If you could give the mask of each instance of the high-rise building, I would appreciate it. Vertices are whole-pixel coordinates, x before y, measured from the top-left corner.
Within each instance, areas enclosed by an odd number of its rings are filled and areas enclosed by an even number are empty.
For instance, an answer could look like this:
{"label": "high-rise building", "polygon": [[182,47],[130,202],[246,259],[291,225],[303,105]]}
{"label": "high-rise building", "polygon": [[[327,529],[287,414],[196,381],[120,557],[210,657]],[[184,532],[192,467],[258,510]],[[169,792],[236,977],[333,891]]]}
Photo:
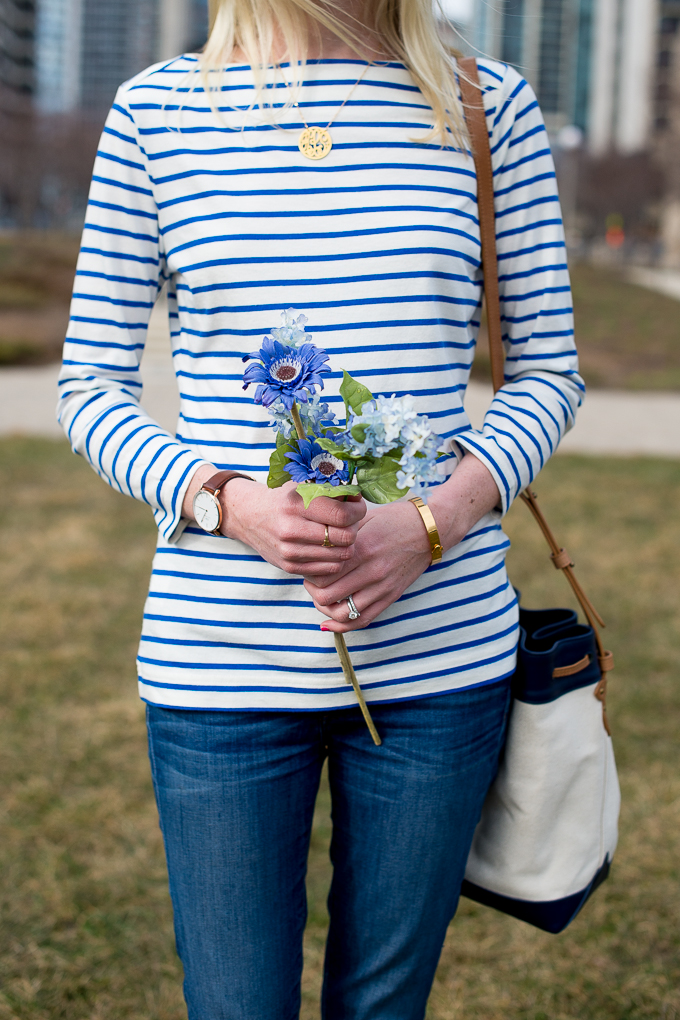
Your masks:
{"label": "high-rise building", "polygon": [[196,52],[206,41],[208,17],[207,0],[159,0],[159,40],[158,59],[166,59],[183,52]]}
{"label": "high-rise building", "polygon": [[655,152],[664,173],[665,193],[660,222],[664,261],[667,266],[676,270],[680,269],[680,0],[662,0],[660,10],[659,40],[655,87]]}
{"label": "high-rise building", "polygon": [[83,110],[99,113],[109,106],[119,85],[155,61],[172,57],[181,52],[194,50],[205,42],[207,27],[207,0],[37,0],[36,49],[36,95],[38,107],[44,112],[68,112]]}
{"label": "high-rise building", "polygon": [[34,41],[35,3],[31,0],[0,0],[0,85],[15,94],[30,96],[34,89]]}
{"label": "high-rise building", "polygon": [[678,127],[678,109],[680,78],[680,0],[661,0],[659,14],[659,30],[654,95],[654,124],[656,133],[660,138],[674,128]]}
{"label": "high-rise building", "polygon": [[597,0],[594,22],[588,139],[591,151],[598,156],[612,149],[626,155],[643,150],[650,144],[653,127],[653,80],[656,60],[658,13],[657,0]]}
{"label": "high-rise building", "polygon": [[553,134],[566,125],[575,125],[585,132],[590,151],[598,155],[612,149],[630,154],[648,146],[653,119],[653,77],[656,43],[657,0],[500,0],[499,4],[477,0],[474,25],[474,42],[479,51],[492,55],[516,67],[534,85],[548,128]]}
{"label": "high-rise building", "polygon": [[85,110],[99,111],[110,106],[119,85],[155,61],[157,54],[157,27],[158,5],[156,0],[89,0],[83,0],[81,20],[79,104]]}
{"label": "high-rise building", "polygon": [[501,0],[500,5],[477,2],[474,26],[474,41],[478,49],[514,66],[530,81],[538,96],[549,130],[553,131],[572,123],[584,130],[586,125],[591,66],[593,5],[600,0]]}

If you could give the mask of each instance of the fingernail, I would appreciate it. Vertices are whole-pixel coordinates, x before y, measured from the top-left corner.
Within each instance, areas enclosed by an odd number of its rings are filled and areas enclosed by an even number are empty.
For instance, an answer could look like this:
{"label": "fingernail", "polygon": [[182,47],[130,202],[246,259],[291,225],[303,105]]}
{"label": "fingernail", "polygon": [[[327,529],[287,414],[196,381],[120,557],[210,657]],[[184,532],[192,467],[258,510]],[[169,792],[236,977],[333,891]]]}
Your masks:
{"label": "fingernail", "polygon": [[329,632],[330,630],[331,629],[327,626],[323,625],[322,624],[320,628],[322,632],[323,631]]}

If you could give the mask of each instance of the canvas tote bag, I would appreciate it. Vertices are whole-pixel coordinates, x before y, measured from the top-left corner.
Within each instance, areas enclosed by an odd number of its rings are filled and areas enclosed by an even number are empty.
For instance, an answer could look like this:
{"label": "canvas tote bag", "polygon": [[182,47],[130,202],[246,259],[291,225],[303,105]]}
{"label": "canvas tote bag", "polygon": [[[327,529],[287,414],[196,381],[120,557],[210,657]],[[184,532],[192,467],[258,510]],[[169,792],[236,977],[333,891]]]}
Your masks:
{"label": "canvas tote bag", "polygon": [[[520,495],[534,515],[550,547],[553,564],[565,574],[583,610],[588,624],[579,624],[576,612],[568,609],[520,610],[520,635],[517,670],[513,680],[513,698],[506,743],[497,777],[487,796],[473,840],[461,893],[554,934],[566,928],[607,874],[616,845],[620,794],[605,704],[607,672],[613,667],[613,656],[603,648],[597,626],[605,626],[576,579],[569,554],[557,544],[531,490]],[[475,58],[459,59],[459,81],[477,174],[479,214],[491,364],[494,392],[504,384],[504,360],[498,283],[492,162],[485,114]]]}

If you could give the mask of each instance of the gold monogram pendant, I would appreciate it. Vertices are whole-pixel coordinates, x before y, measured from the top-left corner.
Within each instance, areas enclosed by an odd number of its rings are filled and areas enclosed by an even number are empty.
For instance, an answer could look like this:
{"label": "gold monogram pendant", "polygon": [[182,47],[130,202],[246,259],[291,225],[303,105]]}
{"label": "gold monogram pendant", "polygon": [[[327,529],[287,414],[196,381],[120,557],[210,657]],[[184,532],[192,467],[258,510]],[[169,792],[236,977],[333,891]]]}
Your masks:
{"label": "gold monogram pendant", "polygon": [[314,127],[308,127],[301,134],[299,140],[299,148],[302,154],[307,158],[311,160],[320,160],[326,157],[330,152],[332,148],[332,141],[330,133],[326,128]]}

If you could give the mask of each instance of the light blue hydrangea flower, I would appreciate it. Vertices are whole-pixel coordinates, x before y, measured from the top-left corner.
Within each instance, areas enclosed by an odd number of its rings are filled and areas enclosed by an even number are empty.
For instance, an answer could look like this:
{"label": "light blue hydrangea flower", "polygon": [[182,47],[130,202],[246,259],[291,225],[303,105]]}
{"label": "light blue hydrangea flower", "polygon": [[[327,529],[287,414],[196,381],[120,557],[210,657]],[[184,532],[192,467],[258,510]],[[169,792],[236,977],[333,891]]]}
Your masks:
{"label": "light blue hydrangea flower", "polygon": [[397,473],[396,483],[398,488],[406,490],[412,490],[426,500],[426,492],[428,486],[440,480],[437,464],[441,441],[430,429],[428,435],[423,437],[424,427],[419,427],[418,432],[413,441],[405,446],[399,462],[400,469]]}
{"label": "light blue hydrangea flower", "polygon": [[281,313],[282,322],[282,326],[271,330],[271,336],[282,344],[296,348],[301,344],[312,342],[312,336],[305,331],[305,327],[308,320],[304,314],[299,314],[296,309],[291,308]]}
{"label": "light blue hydrangea flower", "polygon": [[[321,399],[319,394],[314,394],[309,400],[307,404],[301,404],[298,409],[306,433],[316,435],[335,424],[335,415],[327,403]],[[288,440],[295,432],[291,414],[286,408],[282,400],[277,400],[274,404],[270,405],[267,410],[272,419],[272,424],[275,430]]]}
{"label": "light blue hydrangea flower", "polygon": [[[348,431],[336,438],[336,442],[346,447],[355,456],[370,456],[378,458],[395,449],[402,449],[397,476],[397,487],[407,490],[412,489],[421,496],[428,485],[437,481],[439,476],[436,464],[442,441],[432,429],[426,416],[418,414],[414,407],[414,398],[409,395],[398,398],[394,394],[390,397],[378,396],[363,406],[361,415],[353,415],[350,421]],[[363,426],[364,439],[360,440],[353,435],[357,426]]]}
{"label": "light blue hydrangea flower", "polygon": [[[349,445],[353,455],[381,457],[390,451],[402,445],[401,434],[406,427],[416,421],[418,416],[413,406],[413,398],[409,395],[399,398],[393,394],[391,398],[379,396],[364,404],[360,415],[352,415],[348,426],[349,434],[343,434],[343,443]],[[364,428],[364,440],[358,440],[351,434],[358,425]]]}

